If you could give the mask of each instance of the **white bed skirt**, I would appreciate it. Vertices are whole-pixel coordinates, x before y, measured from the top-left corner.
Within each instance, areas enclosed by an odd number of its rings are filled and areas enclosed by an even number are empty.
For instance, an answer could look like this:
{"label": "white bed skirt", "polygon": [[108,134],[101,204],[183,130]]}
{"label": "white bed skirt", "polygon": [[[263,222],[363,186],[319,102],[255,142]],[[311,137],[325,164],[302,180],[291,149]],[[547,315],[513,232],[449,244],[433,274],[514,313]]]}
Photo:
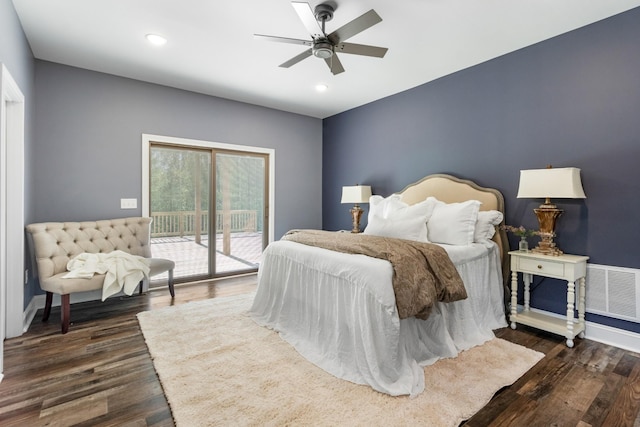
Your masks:
{"label": "white bed skirt", "polygon": [[391,282],[393,271],[389,262],[360,255],[344,254],[287,241],[276,241],[265,250],[258,275],[258,287],[250,314],[258,324],[274,329],[305,358],[335,376],[355,383],[368,385],[378,391],[392,395],[416,395],[424,391],[424,374],[421,367],[431,364],[441,358],[454,357],[460,352],[494,338],[493,329],[505,326],[502,279],[497,246],[475,244],[469,247],[445,247],[464,281],[468,299],[451,303],[437,303],[427,321],[414,318],[399,320]]}

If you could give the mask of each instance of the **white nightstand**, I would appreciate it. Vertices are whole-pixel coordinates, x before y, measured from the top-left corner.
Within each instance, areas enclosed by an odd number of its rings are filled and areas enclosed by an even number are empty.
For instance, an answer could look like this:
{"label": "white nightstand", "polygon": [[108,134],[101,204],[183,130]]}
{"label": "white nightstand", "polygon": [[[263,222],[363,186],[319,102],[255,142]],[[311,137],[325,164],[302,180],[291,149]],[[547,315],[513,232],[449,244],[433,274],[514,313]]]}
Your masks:
{"label": "white nightstand", "polygon": [[[585,310],[585,288],[586,264],[589,257],[564,254],[560,256],[551,256],[538,254],[531,252],[509,251],[511,270],[511,311],[510,320],[512,330],[519,323],[562,335],[567,338],[566,345],[572,348],[574,344],[573,339],[577,336],[584,338],[585,322],[584,316]],[[530,284],[534,275],[567,280],[567,307],[566,320],[557,318],[540,312],[534,312],[530,310]],[[522,311],[517,311],[517,272],[523,273],[524,289],[524,307]],[[574,306],[576,286],[576,280],[579,284],[578,301],[578,319],[574,319]]]}

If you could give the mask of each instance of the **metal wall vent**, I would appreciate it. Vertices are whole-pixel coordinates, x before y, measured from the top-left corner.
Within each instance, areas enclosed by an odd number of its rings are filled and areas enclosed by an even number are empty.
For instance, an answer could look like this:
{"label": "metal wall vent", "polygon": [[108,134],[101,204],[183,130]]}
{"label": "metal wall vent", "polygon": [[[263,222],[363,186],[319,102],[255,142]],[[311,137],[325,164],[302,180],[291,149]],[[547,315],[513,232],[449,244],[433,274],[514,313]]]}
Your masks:
{"label": "metal wall vent", "polygon": [[588,264],[586,282],[586,311],[592,313],[625,320],[640,322],[640,313],[638,312],[640,291],[639,286],[640,270],[627,268]]}

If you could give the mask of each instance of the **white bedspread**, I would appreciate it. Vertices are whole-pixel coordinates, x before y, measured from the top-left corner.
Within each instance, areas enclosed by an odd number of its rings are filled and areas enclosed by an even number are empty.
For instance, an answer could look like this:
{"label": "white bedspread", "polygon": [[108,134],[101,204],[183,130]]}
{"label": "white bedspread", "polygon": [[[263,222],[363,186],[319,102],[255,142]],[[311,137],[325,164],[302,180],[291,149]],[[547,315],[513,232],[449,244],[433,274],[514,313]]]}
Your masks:
{"label": "white bedspread", "polygon": [[123,251],[118,250],[107,253],[82,253],[70,260],[67,264],[67,269],[70,272],[66,274],[62,278],[91,278],[95,274],[105,274],[102,296],[103,301],[107,298],[123,290],[127,295],[131,295],[141,280],[148,277],[149,271],[149,260],[143,257],[132,255]]}
{"label": "white bedspread", "polygon": [[376,390],[392,395],[416,395],[424,391],[424,376],[421,367],[446,357],[454,357],[461,351],[483,343],[494,337],[493,330],[505,326],[502,280],[498,250],[495,244],[476,244],[466,247],[444,245],[464,281],[469,298],[451,303],[438,303],[427,320],[412,318],[399,320],[391,280],[393,271],[389,262],[360,255],[345,254],[285,241],[273,242],[265,251],[258,275],[258,288],[250,314],[257,323],[274,329],[301,354],[313,363],[336,376],[360,384],[367,384]]}

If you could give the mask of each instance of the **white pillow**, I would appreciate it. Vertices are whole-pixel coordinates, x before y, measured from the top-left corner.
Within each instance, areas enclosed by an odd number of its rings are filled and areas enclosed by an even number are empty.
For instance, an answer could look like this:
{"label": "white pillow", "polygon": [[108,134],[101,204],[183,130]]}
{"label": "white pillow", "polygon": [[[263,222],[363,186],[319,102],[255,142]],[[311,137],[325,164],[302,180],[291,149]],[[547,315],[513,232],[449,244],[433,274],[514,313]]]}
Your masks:
{"label": "white pillow", "polygon": [[405,206],[402,206],[394,202],[386,212],[386,217],[379,215],[380,211],[376,211],[374,207],[374,213],[368,217],[368,223],[363,234],[390,237],[423,242],[428,242],[427,229],[427,222],[433,211],[435,205],[434,201],[425,201],[411,206],[405,203],[400,201]]}
{"label": "white pillow", "polygon": [[481,202],[474,200],[465,201],[465,202],[447,204],[432,197],[426,200],[434,199],[435,203],[435,207],[427,225],[428,231],[428,238],[430,242],[454,245],[468,245],[474,242],[474,237],[475,227]]}
{"label": "white pillow", "polygon": [[401,201],[401,196],[398,194],[393,194],[384,199],[382,196],[376,195],[371,196],[369,200],[369,210],[368,217],[375,216],[386,218],[388,217],[389,213],[408,206],[409,205]]}
{"label": "white pillow", "polygon": [[493,210],[487,211],[479,211],[474,234],[474,242],[480,242],[490,240],[494,235],[496,230],[495,226],[500,224],[503,219],[503,215],[501,212]]}

